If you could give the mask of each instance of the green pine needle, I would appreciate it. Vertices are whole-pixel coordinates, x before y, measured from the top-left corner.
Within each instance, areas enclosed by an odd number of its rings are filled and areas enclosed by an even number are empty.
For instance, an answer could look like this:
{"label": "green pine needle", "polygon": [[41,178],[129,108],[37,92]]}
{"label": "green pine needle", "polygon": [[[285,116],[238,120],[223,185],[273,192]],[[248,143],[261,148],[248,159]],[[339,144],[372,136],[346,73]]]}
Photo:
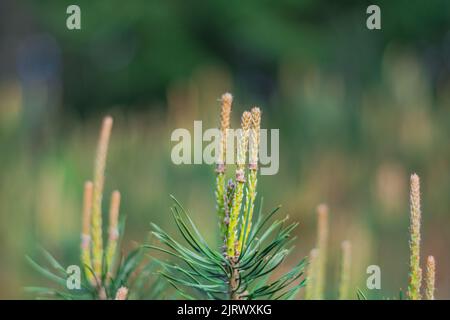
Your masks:
{"label": "green pine needle", "polygon": [[[258,221],[253,225],[245,248],[234,265],[223,255],[221,251],[210,247],[200,233],[189,215],[177,200],[173,197],[174,203],[171,211],[178,230],[184,239],[183,244],[177,241],[167,233],[156,225],[152,224],[153,234],[162,246],[146,245],[147,248],[160,251],[174,258],[174,262],[167,263],[159,260],[162,270],[160,274],[185,298],[216,299],[230,299],[232,295],[241,299],[289,299],[295,296],[299,289],[304,286],[303,271],[305,267],[304,259],[287,273],[269,284],[267,280],[274,270],[280,266],[290,252],[290,246],[293,239],[290,234],[297,225],[296,223],[286,225],[286,219],[275,221],[269,226],[264,228],[268,222],[279,209],[277,208],[265,217],[259,216]],[[240,275],[235,292],[229,292],[229,283],[236,271]]]}

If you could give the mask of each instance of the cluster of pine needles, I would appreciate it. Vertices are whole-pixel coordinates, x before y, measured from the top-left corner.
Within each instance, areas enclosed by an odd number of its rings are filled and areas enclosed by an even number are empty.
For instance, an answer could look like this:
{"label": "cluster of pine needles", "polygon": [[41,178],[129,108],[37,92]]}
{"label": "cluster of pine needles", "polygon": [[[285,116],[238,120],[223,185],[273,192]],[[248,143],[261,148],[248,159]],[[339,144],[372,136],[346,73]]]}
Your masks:
{"label": "cluster of pine needles", "polygon": [[147,246],[177,258],[172,262],[159,261],[163,268],[162,274],[184,298],[247,300],[262,298],[267,299],[286,299],[294,297],[305,282],[303,275],[306,259],[302,260],[281,277],[274,279],[271,276],[292,250],[292,243],[295,238],[290,236],[297,223],[286,223],[287,219],[271,220],[279,208],[266,215],[261,214],[262,207],[260,203],[258,213],[254,215],[255,208],[260,134],[261,112],[257,106],[243,113],[241,119],[241,125],[238,136],[235,178],[226,181],[227,153],[234,153],[234,150],[227,150],[229,143],[230,118],[232,103],[232,95],[227,93],[221,97],[221,115],[220,128],[221,136],[216,166],[216,182],[215,195],[220,237],[224,244],[216,248],[210,246],[204,239],[187,212],[174,197],[175,204],[172,208],[172,214],[179,231],[184,238],[185,244],[180,243],[159,227],[153,224],[153,233],[163,246]]}
{"label": "cluster of pine needles", "polygon": [[[80,249],[81,281],[76,289],[67,285],[73,275],[49,253],[41,249],[49,267],[42,266],[29,257],[28,261],[39,273],[56,283],[57,288],[37,287],[26,287],[28,291],[40,298],[85,299],[161,299],[168,296],[169,284],[175,289],[172,298],[242,300],[265,299],[295,299],[300,289],[305,286],[305,299],[318,300],[325,298],[329,208],[324,203],[317,207],[318,226],[316,247],[312,249],[309,257],[301,260],[280,277],[277,270],[292,250],[295,238],[291,234],[298,223],[288,223],[287,218],[275,219],[279,206],[267,214],[262,214],[262,198],[256,206],[260,139],[261,111],[257,106],[242,114],[236,150],[230,149],[230,139],[235,139],[229,135],[233,97],[228,92],[221,97],[220,129],[221,133],[216,165],[215,201],[220,245],[212,246],[205,240],[186,209],[173,197],[172,215],[183,242],[178,241],[157,225],[152,224],[152,233],[159,243],[151,245],[146,244],[139,246],[126,255],[122,254],[119,248],[124,229],[124,219],[119,219],[121,192],[115,191],[111,194],[107,237],[103,237],[102,210],[102,200],[107,153],[113,122],[109,116],[104,119],[100,134],[95,161],[93,182],[87,181],[84,186],[81,241]],[[406,298],[413,300],[434,299],[435,285],[435,261],[433,255],[427,258],[425,279],[422,281],[422,270],[420,265],[421,217],[419,177],[414,173],[411,177],[410,208],[410,262],[409,281]],[[338,299],[367,299],[362,290],[351,290],[351,242],[346,240],[341,245],[340,283]],[[235,174],[227,177],[228,156],[236,154]],[[166,255],[168,259],[149,258],[145,252],[149,249],[156,250]],[[422,282],[426,285],[422,295]]]}
{"label": "cluster of pine needles", "polygon": [[103,243],[102,202],[106,162],[109,142],[113,123],[113,119],[109,116],[104,118],[100,134],[94,168],[94,180],[85,182],[84,190],[80,252],[80,271],[70,267],[65,268],[48,252],[42,248],[42,254],[49,267],[43,266],[27,256],[28,263],[42,275],[56,284],[56,288],[38,287],[27,287],[26,290],[41,299],[95,299],[104,300],[108,299],[125,300],[129,298],[140,299],[153,299],[162,296],[165,286],[162,281],[148,281],[155,271],[156,265],[147,258],[143,246],[139,246],[126,255],[122,254],[119,249],[124,229],[124,219],[119,219],[119,213],[121,196],[119,191],[113,191],[110,201],[108,234],[106,247]]}
{"label": "cluster of pine needles", "polygon": [[[412,174],[410,178],[410,239],[409,243],[410,253],[409,272],[408,285],[405,297],[401,289],[398,295],[398,299],[419,300],[423,299],[430,300],[435,300],[435,286],[436,268],[434,256],[428,255],[426,262],[426,270],[425,279],[422,281],[422,269],[420,265],[421,231],[421,205],[420,180],[418,174]],[[307,270],[307,283],[305,293],[305,299],[310,300],[320,300],[325,298],[326,288],[326,265],[329,229],[329,209],[327,205],[322,204],[317,207],[317,234],[316,247],[311,250],[309,257],[309,264]],[[362,300],[368,300],[367,296],[363,290],[357,289],[351,292],[351,268],[352,246],[350,241],[344,240],[341,244],[340,280],[337,299],[343,300],[356,298]]]}

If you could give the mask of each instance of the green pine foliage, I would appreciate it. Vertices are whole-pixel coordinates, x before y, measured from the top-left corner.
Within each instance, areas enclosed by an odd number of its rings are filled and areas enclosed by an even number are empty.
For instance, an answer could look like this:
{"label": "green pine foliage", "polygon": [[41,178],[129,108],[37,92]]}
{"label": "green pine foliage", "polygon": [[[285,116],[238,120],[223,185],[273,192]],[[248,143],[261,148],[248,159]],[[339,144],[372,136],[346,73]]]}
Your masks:
{"label": "green pine foliage", "polygon": [[[40,264],[33,259],[27,256],[26,258],[32,268],[46,279],[53,283],[53,287],[26,287],[25,291],[29,294],[39,299],[89,300],[94,300],[115,299],[117,293],[120,287],[124,287],[128,288],[130,293],[127,299],[159,299],[163,297],[167,288],[164,282],[160,280],[153,281],[149,281],[150,277],[156,272],[157,265],[153,262],[146,262],[145,251],[142,247],[138,247],[130,252],[127,256],[122,257],[117,269],[113,276],[107,275],[106,270],[102,273],[102,279],[98,279],[94,284],[89,280],[87,274],[82,271],[80,288],[69,289],[68,282],[72,282],[71,278],[74,274],[68,272],[68,268],[64,267],[46,250],[42,249],[42,255],[45,262]],[[99,291],[98,288],[103,279],[104,284],[104,291]],[[108,277],[109,281],[105,281]]]}
{"label": "green pine foliage", "polygon": [[[275,215],[279,208],[264,216],[259,213],[256,222],[252,228],[246,247],[237,260],[233,263],[223,255],[222,250],[214,248],[207,244],[189,215],[177,200],[173,198],[175,203],[171,210],[178,229],[185,241],[184,245],[177,241],[157,225],[153,224],[153,233],[163,246],[148,245],[147,247],[164,252],[177,259],[170,263],[159,261],[163,269],[161,273],[176,289],[185,299],[284,299],[293,298],[301,287],[305,284],[303,273],[306,261],[302,260],[287,273],[276,280],[270,281],[270,275],[285,259],[292,249],[291,245],[295,238],[290,235],[297,223],[286,224],[286,219],[272,221],[271,218]],[[235,287],[231,286],[236,279]]]}
{"label": "green pine foliage", "polygon": [[80,263],[72,268],[65,268],[47,251],[43,250],[43,255],[49,267],[44,266],[27,256],[27,260],[33,268],[43,276],[54,283],[55,287],[29,287],[25,290],[39,298],[62,299],[97,299],[101,300],[112,299],[122,300],[129,299],[151,299],[162,298],[165,286],[163,281],[152,282],[157,264],[146,256],[143,246],[139,246],[126,255],[120,253],[120,244],[124,231],[124,218],[119,223],[120,192],[116,191],[112,193],[109,220],[109,225],[107,246],[103,246],[102,202],[104,177],[109,140],[113,121],[108,115],[103,121],[99,139],[94,171],[94,183],[86,182],[85,187],[82,220]]}
{"label": "green pine foliage", "polygon": [[[174,203],[171,211],[178,230],[184,241],[180,242],[157,225],[152,224],[152,232],[158,241],[159,245],[148,245],[147,247],[164,253],[173,258],[170,262],[159,260],[161,267],[161,274],[185,299],[219,299],[242,300],[265,299],[287,299],[294,298],[299,290],[305,285],[304,271],[306,260],[302,260],[283,275],[274,279],[274,272],[281,265],[292,250],[295,238],[291,235],[298,223],[287,223],[287,219],[274,219],[279,207],[266,215],[261,214],[262,204],[257,215],[253,215],[256,186],[257,158],[259,141],[260,109],[255,107],[251,112],[244,112],[242,118],[242,134],[239,138],[237,151],[238,159],[235,181],[230,181],[225,188],[224,179],[217,179],[216,196],[220,235],[226,237],[223,241],[225,247],[213,247],[207,243],[188,213],[178,201],[172,196]],[[221,152],[215,173],[222,177],[225,171],[225,138],[228,127],[232,98],[231,94],[223,94],[222,99],[221,126],[222,138]],[[249,137],[254,140],[250,144],[249,175],[245,179],[245,165],[249,142]]]}

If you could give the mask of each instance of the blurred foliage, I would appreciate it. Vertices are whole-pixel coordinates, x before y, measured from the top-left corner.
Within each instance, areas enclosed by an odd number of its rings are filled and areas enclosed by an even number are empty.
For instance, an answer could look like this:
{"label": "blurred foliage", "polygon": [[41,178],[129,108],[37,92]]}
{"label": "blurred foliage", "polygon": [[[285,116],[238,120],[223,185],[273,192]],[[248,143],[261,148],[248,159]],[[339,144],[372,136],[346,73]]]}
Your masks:
{"label": "blurred foliage", "polygon": [[225,67],[234,75],[237,90],[247,95],[254,95],[264,98],[272,96],[277,90],[277,72],[281,61],[288,58],[307,65],[311,63],[318,64],[343,76],[355,90],[376,78],[381,53],[385,45],[393,39],[423,49],[443,37],[448,30],[450,4],[445,0],[433,0],[426,4],[421,1],[379,1],[382,11],[382,32],[371,32],[365,28],[366,10],[371,1],[327,1],[293,0],[269,1],[253,0],[244,2],[235,0],[201,1],[173,0],[169,1],[139,0],[117,5],[105,0],[95,2],[84,0],[77,1],[82,13],[82,30],[75,32],[68,31],[65,27],[65,10],[71,1],[46,0],[42,1],[31,1],[35,24],[53,35],[59,44],[64,63],[63,86],[65,107],[72,107],[85,113],[95,108],[109,108],[111,104],[144,107],[150,102],[162,102],[168,85],[175,79],[189,77],[193,70],[204,65],[217,65]]}
{"label": "blurred foliage", "polygon": [[329,297],[335,296],[340,242],[346,238],[353,243],[352,287],[365,288],[366,266],[374,263],[382,268],[382,293],[362,291],[370,298],[392,295],[406,287],[408,254],[408,176],[414,170],[421,176],[423,197],[423,254],[435,254],[437,265],[437,298],[450,298],[450,275],[444,272],[450,267],[448,227],[450,153],[447,147],[450,136],[450,2],[446,0],[416,1],[378,1],[382,11],[382,31],[368,31],[365,26],[367,2],[361,1],[189,1],[137,1],[120,3],[78,0],[82,13],[82,31],[70,31],[65,27],[66,9],[72,1],[22,1],[4,0],[0,4],[0,37],[0,290],[1,298],[23,297],[22,287],[30,284],[43,285],[25,262],[25,253],[34,257],[40,243],[64,265],[76,264],[78,255],[83,183],[91,174],[92,162],[101,116],[109,112],[115,119],[108,165],[106,194],[119,187],[122,192],[122,214],[127,215],[124,246],[146,240],[150,220],[170,231],[175,231],[169,214],[170,194],[175,195],[192,213],[192,218],[201,230],[212,230],[205,238],[215,242],[214,194],[210,187],[215,176],[209,165],[175,166],[170,160],[170,133],[181,126],[192,130],[194,120],[202,119],[204,128],[217,126],[219,110],[217,100],[224,91],[235,93],[234,126],[238,124],[238,114],[256,100],[263,111],[263,128],[280,128],[280,171],[276,176],[261,176],[259,193],[269,208],[280,204],[300,225],[295,232],[298,238],[291,263],[306,255],[314,245],[315,222],[314,207],[324,201],[330,206]]}

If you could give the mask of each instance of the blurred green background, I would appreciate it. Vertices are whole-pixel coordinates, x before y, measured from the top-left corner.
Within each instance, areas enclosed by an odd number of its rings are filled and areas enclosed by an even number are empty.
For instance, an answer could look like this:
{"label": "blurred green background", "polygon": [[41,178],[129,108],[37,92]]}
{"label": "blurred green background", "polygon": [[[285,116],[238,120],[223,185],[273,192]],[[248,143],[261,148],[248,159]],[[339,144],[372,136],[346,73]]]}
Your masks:
{"label": "blurred green background", "polygon": [[[349,239],[353,244],[352,284],[365,290],[366,266],[373,264],[381,266],[382,290],[367,291],[368,296],[377,298],[397,296],[400,288],[406,288],[408,269],[408,185],[410,173],[417,172],[421,176],[423,210],[422,257],[434,254],[437,262],[437,298],[450,298],[450,235],[448,231],[450,223],[450,4],[449,0],[411,1],[375,1],[381,8],[382,30],[366,29],[366,1],[259,0],[249,1],[88,1],[45,0],[29,1],[1,0],[0,5],[0,298],[23,298],[23,286],[47,284],[25,262],[25,254],[35,256],[42,245],[66,265],[78,263],[83,182],[92,177],[95,148],[102,116],[110,113],[115,119],[106,176],[105,212],[111,190],[118,189],[122,192],[122,214],[127,216],[125,249],[148,238],[149,222],[153,221],[175,232],[169,213],[169,194],[175,195],[192,213],[195,220],[211,241],[215,242],[214,171],[209,165],[172,165],[170,133],[180,126],[192,130],[194,120],[204,120],[204,128],[217,126],[219,109],[217,100],[224,91],[234,93],[233,126],[239,125],[239,113],[255,104],[263,109],[263,128],[280,128],[280,169],[277,175],[260,177],[259,195],[263,195],[266,211],[282,203],[282,212],[298,222],[296,249],[285,268],[307,254],[315,244],[316,226],[315,207],[324,201],[330,208],[330,253],[327,274],[327,298],[336,298],[341,240]],[[81,9],[81,30],[66,29],[66,7],[77,3]]]}

